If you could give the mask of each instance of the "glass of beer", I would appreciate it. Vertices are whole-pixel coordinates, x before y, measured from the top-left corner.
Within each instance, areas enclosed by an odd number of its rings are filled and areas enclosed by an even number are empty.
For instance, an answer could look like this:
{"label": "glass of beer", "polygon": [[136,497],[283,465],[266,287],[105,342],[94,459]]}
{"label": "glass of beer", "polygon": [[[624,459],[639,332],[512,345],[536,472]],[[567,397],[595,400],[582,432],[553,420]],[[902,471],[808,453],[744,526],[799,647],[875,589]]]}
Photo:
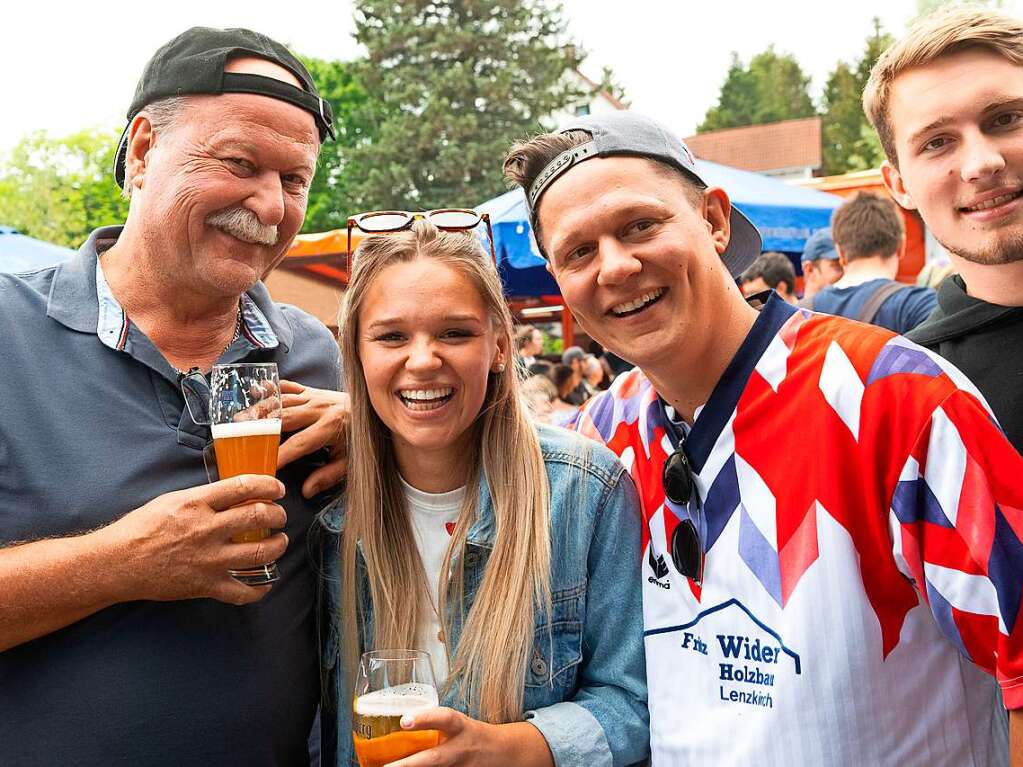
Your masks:
{"label": "glass of beer", "polygon": [[[281,397],[276,363],[242,363],[213,366],[211,376],[210,419],[217,470],[220,480],[243,474],[262,474],[275,476],[277,468],[277,458],[281,429]],[[262,585],[279,580],[277,563],[271,562],[251,569],[230,571],[235,578],[249,585]],[[256,542],[270,536],[270,529],[245,530],[231,538],[236,543]]]}
{"label": "glass of beer", "polygon": [[414,714],[439,706],[439,701],[429,654],[418,650],[370,651],[362,655],[356,684],[353,711],[353,736],[355,752],[361,767],[379,767],[438,745],[441,733],[436,730],[403,731],[399,720],[406,714]]}

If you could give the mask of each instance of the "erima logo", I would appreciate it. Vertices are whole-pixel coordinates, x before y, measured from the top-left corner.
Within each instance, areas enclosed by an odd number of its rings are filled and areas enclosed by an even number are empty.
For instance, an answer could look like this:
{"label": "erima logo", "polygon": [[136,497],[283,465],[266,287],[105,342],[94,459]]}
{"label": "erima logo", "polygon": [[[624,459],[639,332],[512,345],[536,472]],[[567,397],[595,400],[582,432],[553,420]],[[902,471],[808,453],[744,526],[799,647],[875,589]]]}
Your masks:
{"label": "erima logo", "polygon": [[648,561],[650,566],[653,571],[656,578],[663,578],[667,576],[669,571],[667,566],[665,563],[663,555],[655,558],[651,547],[649,552]]}
{"label": "erima logo", "polygon": [[655,576],[648,577],[648,582],[665,589],[670,589],[670,583],[661,583],[659,579],[667,577],[669,571],[663,556],[654,557],[652,545],[648,555],[648,563]]}

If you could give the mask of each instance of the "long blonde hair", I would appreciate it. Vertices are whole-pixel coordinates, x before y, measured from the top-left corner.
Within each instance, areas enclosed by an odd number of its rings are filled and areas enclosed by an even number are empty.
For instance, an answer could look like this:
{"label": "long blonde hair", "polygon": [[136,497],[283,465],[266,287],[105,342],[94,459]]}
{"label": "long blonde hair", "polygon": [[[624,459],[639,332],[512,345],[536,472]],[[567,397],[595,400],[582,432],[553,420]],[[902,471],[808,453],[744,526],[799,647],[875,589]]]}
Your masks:
{"label": "long blonde hair", "polygon": [[[473,427],[479,449],[469,458],[465,498],[441,571],[438,610],[445,635],[450,636],[456,621],[462,632],[454,654],[449,647],[450,685],[473,717],[494,723],[513,721],[522,717],[524,681],[532,647],[536,609],[551,614],[550,490],[537,434],[521,402],[513,359],[502,371],[490,374],[484,403]],[[341,542],[341,627],[348,681],[353,679],[359,652],[360,626],[364,625],[357,572],[359,552],[364,560],[373,614],[369,649],[413,648],[420,619],[432,606],[402,489],[389,431],[372,408],[359,355],[359,313],[367,291],[386,266],[430,258],[469,278],[486,305],[496,333],[513,350],[511,318],[495,267],[475,237],[460,233],[442,233],[426,221],[416,221],[410,231],[369,237],[356,249],[351,277],[339,314],[340,341],[352,411],[348,440],[349,469],[346,492],[346,513]],[[478,517],[481,472],[490,490],[496,531],[493,548],[471,610],[463,615],[464,556],[468,530]]]}

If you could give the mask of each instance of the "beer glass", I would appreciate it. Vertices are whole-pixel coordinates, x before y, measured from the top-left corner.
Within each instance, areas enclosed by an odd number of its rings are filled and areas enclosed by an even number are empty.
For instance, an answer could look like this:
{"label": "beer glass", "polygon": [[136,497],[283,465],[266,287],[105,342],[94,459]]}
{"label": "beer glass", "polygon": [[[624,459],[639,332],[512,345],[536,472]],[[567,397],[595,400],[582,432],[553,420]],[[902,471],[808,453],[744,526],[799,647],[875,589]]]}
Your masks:
{"label": "beer glass", "polygon": [[440,742],[440,733],[436,730],[403,731],[400,725],[401,716],[413,714],[438,706],[438,697],[429,654],[419,650],[368,651],[362,655],[356,684],[353,711],[353,737],[355,753],[361,767],[379,767],[435,746]]}
{"label": "beer glass", "polygon": [[[211,376],[210,419],[217,470],[221,480],[242,474],[262,474],[275,476],[277,468],[277,458],[281,429],[281,398],[276,363],[239,363],[213,366]],[[254,568],[230,571],[232,576],[249,585],[262,585],[279,580],[277,563],[271,562]],[[232,537],[235,543],[256,542],[270,536],[270,529],[246,530]]]}

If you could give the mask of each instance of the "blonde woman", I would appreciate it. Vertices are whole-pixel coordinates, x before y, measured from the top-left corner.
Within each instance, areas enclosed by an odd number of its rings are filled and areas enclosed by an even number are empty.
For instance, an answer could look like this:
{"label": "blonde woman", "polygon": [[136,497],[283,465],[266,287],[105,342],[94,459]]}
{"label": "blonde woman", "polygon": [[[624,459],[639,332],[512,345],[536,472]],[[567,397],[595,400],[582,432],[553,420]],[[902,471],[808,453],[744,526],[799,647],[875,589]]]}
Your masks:
{"label": "blonde woman", "polygon": [[431,651],[443,706],[401,720],[406,729],[439,729],[446,738],[441,745],[393,763],[397,767],[428,765],[562,766],[628,765],[645,760],[648,748],[646,692],[642,649],[638,499],[627,473],[608,450],[563,431],[532,424],[521,402],[514,368],[511,322],[495,267],[474,236],[439,230],[419,219],[407,231],[369,237],[357,249],[339,323],[351,414],[348,436],[349,475],[344,496],[320,516],[326,537],[325,663],[324,764],[348,764],[352,757],[351,723],[352,681],[360,652],[371,649],[417,648]]}

